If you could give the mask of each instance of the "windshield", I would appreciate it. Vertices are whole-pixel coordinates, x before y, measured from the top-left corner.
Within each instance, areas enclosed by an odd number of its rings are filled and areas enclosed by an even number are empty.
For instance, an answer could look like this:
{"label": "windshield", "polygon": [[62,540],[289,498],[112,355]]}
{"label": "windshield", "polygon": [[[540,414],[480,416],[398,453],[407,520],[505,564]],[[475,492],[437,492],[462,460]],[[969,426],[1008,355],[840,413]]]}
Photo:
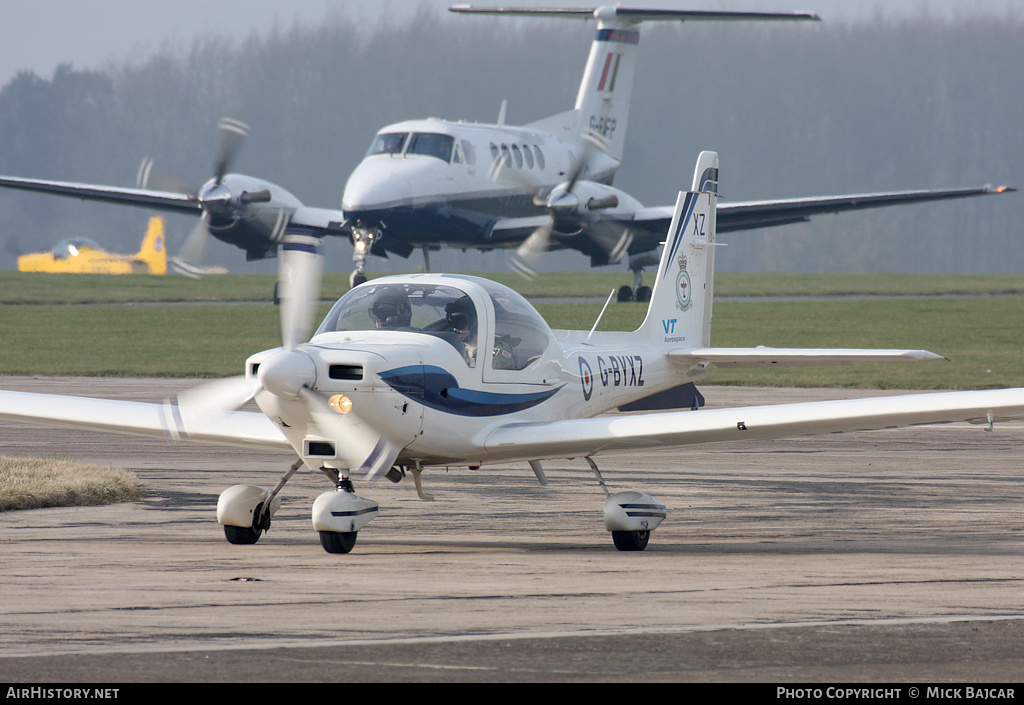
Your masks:
{"label": "windshield", "polygon": [[337,302],[318,329],[317,334],[339,331],[357,331],[386,330],[421,333],[440,338],[451,344],[462,356],[469,366],[475,366],[477,343],[477,311],[469,296],[463,291],[450,286],[403,284],[378,284],[366,283],[355,288]]}
{"label": "windshield", "polygon": [[448,162],[451,156],[454,140],[451,136],[442,134],[426,133],[413,133],[408,150],[408,154],[417,154],[433,156]]}
{"label": "windshield", "polygon": [[403,150],[407,137],[407,133],[383,133],[377,135],[373,141],[367,153],[367,156],[382,154],[400,154]]}

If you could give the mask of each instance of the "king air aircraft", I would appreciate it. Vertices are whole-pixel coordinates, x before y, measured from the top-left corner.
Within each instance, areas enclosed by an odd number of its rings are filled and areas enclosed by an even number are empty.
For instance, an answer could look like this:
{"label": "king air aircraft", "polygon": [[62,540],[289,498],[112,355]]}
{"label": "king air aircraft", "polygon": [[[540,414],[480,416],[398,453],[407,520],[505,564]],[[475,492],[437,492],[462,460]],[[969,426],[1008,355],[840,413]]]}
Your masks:
{"label": "king air aircraft", "polygon": [[[527,125],[483,124],[430,119],[403,122],[382,128],[344,187],[341,210],[306,207],[291,193],[273,183],[228,171],[249,128],[233,119],[220,122],[222,141],[212,178],[199,189],[171,185],[145,162],[134,189],[0,176],[0,186],[198,215],[202,219],[172,264],[188,272],[202,257],[209,235],[244,249],[248,260],[275,256],[288,226],[350,238],[354,246],[352,285],[366,281],[367,255],[408,257],[419,248],[428,262],[429,250],[444,246],[479,249],[515,249],[512,263],[528,275],[547,249],[577,249],[598,266],[627,260],[633,275],[632,285],[620,288],[619,300],[648,300],[651,288],[642,285],[641,270],[657,263],[656,253],[672,216],[672,206],[647,207],[611,184],[622,160],[640,37],[639,24],[651,21],[816,21],[819,17],[810,14],[640,9],[617,7],[589,9],[515,9],[454,6],[451,11],[463,14],[491,14],[597,20],[597,33],[590,50],[574,108]],[[718,209],[719,232],[760,228],[806,221],[813,215],[899,204],[1000,193],[1014,189],[979,187],[724,203]]]}
{"label": "king air aircraft", "polygon": [[[399,275],[377,278],[352,289],[333,306],[309,342],[304,342],[318,296],[321,262],[319,232],[289,229],[279,260],[283,346],[248,357],[244,377],[216,382],[162,404],[0,391],[0,419],[167,437],[176,440],[290,449],[299,456],[273,489],[239,484],[221,493],[216,511],[229,543],[252,544],[261,538],[281,505],[280,491],[299,468],[323,473],[334,486],[313,502],[312,523],[328,553],[348,553],[359,531],[378,514],[378,503],[355,494],[352,479],[385,477],[397,482],[411,474],[421,497],[428,500],[421,475],[428,468],[528,462],[541,484],[547,484],[543,460],[583,457],[606,492],[604,522],[618,550],[643,550],[668,511],[666,505],[639,490],[610,493],[593,458],[614,452],[962,421],[984,424],[1024,416],[1024,389],[939,393],[753,407],[645,413],[605,413],[706,375],[708,366],[756,366],[843,365],[865,360],[922,361],[942,358],[924,350],[723,348],[710,347],[717,204],[718,156],[704,151],[698,160],[690,192],[680,192],[667,233],[645,321],[633,333],[553,330],[525,299],[507,287],[477,277],[437,274]],[[233,410],[252,397],[262,413]]]}

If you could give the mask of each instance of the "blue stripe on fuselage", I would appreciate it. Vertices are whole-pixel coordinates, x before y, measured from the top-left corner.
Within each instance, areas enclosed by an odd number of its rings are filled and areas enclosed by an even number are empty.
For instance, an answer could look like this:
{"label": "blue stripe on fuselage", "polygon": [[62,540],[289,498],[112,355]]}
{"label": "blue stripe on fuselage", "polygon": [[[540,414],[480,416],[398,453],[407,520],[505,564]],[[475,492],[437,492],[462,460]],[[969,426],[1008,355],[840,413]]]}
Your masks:
{"label": "blue stripe on fuselage", "polygon": [[383,381],[401,394],[430,408],[461,416],[494,416],[516,412],[536,406],[554,395],[560,388],[531,393],[510,394],[460,388],[457,379],[444,369],[434,365],[411,365],[383,372],[379,375]]}

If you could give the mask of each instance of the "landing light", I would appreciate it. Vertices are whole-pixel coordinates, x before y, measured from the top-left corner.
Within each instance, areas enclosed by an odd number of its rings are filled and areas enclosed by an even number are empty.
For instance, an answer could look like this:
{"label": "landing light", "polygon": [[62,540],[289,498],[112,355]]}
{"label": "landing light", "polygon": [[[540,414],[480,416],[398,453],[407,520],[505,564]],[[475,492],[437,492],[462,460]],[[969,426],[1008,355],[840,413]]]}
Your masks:
{"label": "landing light", "polygon": [[328,403],[331,409],[337,413],[341,414],[345,414],[352,410],[352,401],[346,396],[342,394],[336,394],[329,398]]}

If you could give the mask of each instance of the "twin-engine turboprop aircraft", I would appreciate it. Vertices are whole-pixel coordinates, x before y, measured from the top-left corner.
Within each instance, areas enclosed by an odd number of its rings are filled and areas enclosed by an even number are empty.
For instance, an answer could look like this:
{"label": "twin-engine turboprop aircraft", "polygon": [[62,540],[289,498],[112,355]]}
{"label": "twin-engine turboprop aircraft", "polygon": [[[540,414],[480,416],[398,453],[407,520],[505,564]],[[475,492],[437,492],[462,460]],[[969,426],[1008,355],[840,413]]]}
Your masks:
{"label": "twin-engine turboprop aircraft", "polygon": [[[593,457],[619,451],[962,421],[985,423],[1024,416],[1024,389],[941,393],[756,407],[629,414],[604,413],[706,375],[708,366],[839,365],[865,360],[926,360],[942,358],[924,350],[723,348],[709,346],[716,238],[718,159],[714,152],[700,154],[691,191],[679,194],[644,323],[633,333],[553,330],[526,300],[508,288],[482,278],[436,274],[382,277],[354,288],[336,303],[308,343],[304,342],[319,289],[320,237],[316,232],[289,229],[282,248],[280,282],[283,346],[250,356],[244,376],[198,389],[164,405],[28,393],[0,392],[0,419],[160,436],[181,440],[293,449],[298,458],[274,489],[239,484],[221,494],[216,513],[231,544],[255,543],[270,526],[286,481],[301,467],[323,472],[336,486],[314,501],[312,523],[328,553],[347,553],[353,548],[358,531],[379,512],[377,502],[355,495],[352,478],[385,476],[396,482],[411,474],[421,497],[427,499],[420,474],[430,467],[528,462],[539,480],[546,485],[542,460],[584,457],[606,488]],[[608,493],[604,523],[619,550],[643,550],[668,509],[646,492]],[[263,413],[230,411],[252,396]]]}
{"label": "twin-engine turboprop aircraft", "polygon": [[[479,249],[516,249],[513,263],[529,274],[548,248],[572,248],[590,257],[593,266],[628,260],[634,281],[620,289],[619,300],[648,300],[651,288],[642,285],[641,270],[658,262],[656,254],[672,215],[672,206],[645,207],[635,198],[611,185],[621,163],[640,39],[639,24],[651,21],[817,21],[817,16],[808,14],[646,9],[607,7],[584,9],[515,9],[456,6],[450,9],[459,14],[492,14],[597,20],[597,27],[573,109],[521,126],[471,123],[432,119],[407,121],[382,128],[345,185],[340,210],[307,207],[283,187],[229,170],[248,128],[234,119],[220,122],[222,141],[212,178],[200,188],[185,187],[159,178],[150,164],[144,162],[135,189],[0,176],[0,186],[202,216],[199,225],[172,264],[186,273],[201,259],[209,235],[245,250],[248,260],[274,256],[288,226],[349,238],[354,242],[352,284],[364,282],[368,254],[404,256],[442,246]],[[985,187],[893,192],[727,203],[718,206],[718,227],[721,232],[768,227],[808,220],[813,215],[908,203],[1000,193],[1013,189]]]}

